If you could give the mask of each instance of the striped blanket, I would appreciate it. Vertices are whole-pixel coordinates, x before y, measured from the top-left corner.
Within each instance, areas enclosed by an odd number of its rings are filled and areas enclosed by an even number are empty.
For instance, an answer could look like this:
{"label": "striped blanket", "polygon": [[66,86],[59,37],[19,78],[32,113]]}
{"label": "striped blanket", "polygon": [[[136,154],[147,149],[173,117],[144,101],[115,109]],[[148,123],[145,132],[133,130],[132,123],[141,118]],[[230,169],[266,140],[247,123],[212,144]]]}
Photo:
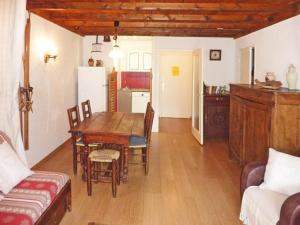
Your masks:
{"label": "striped blanket", "polygon": [[48,172],[38,171],[21,182],[15,187],[6,195],[5,194],[0,202],[0,224],[15,225],[33,225],[47,208],[55,198],[56,196],[69,179],[68,176],[62,173],[54,172]]}

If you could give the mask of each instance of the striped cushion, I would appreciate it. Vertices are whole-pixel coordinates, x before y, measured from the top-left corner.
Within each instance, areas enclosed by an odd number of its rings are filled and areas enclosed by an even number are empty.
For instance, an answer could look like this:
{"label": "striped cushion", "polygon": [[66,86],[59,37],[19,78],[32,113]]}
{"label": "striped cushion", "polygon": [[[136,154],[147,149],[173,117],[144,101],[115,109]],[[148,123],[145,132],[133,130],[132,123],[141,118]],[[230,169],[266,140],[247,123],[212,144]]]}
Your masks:
{"label": "striped cushion", "polygon": [[130,142],[129,147],[132,148],[143,148],[147,146],[146,142],[145,137],[132,135],[131,137],[130,135]]}
{"label": "striped cushion", "polygon": [[30,225],[34,224],[51,203],[59,192],[69,179],[67,175],[61,173],[55,172],[45,172],[39,171],[30,176],[22,181],[7,194],[0,202],[0,224],[14,225],[19,224],[23,224]]}

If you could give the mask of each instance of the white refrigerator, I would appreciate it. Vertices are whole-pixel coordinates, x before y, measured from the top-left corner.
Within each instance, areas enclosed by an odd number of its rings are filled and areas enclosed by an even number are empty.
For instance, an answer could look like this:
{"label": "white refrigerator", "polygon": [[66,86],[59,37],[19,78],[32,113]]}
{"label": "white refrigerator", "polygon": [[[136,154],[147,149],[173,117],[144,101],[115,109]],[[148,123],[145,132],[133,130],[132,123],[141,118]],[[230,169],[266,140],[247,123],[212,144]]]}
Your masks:
{"label": "white refrigerator", "polygon": [[104,67],[78,67],[78,104],[81,110],[81,102],[86,101],[88,98],[90,101],[92,112],[98,112],[107,111],[108,106],[107,105],[108,99],[107,101],[108,95],[108,85],[106,72]]}

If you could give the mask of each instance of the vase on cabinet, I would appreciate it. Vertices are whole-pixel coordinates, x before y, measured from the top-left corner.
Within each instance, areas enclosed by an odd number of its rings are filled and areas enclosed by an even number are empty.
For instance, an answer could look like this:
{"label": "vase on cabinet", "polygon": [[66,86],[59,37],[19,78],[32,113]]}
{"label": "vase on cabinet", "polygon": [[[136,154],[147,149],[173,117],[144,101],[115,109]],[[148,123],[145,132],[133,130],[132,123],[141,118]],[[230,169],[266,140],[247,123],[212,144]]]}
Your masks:
{"label": "vase on cabinet", "polygon": [[298,76],[296,70],[295,66],[292,64],[291,63],[288,69],[287,76],[286,74],[288,86],[289,89],[296,89],[297,79]]}
{"label": "vase on cabinet", "polygon": [[95,66],[94,65],[94,61],[92,57],[90,57],[88,61],[88,65],[91,67]]}

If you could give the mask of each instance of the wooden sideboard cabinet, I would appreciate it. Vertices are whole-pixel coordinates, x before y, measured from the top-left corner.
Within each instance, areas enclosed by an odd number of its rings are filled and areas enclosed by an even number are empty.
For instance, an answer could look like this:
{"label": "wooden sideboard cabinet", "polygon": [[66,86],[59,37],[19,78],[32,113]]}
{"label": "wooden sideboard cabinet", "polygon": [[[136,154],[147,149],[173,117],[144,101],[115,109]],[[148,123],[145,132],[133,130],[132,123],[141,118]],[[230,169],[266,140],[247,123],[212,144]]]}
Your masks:
{"label": "wooden sideboard cabinet", "polygon": [[300,90],[291,90],[284,88],[277,90],[264,89],[251,85],[242,85],[230,84],[230,111],[229,134],[229,157],[237,159],[242,166],[250,161],[259,160],[266,160],[268,155],[268,148],[270,147],[283,152],[295,155],[300,155]]}
{"label": "wooden sideboard cabinet", "polygon": [[228,138],[229,128],[229,95],[204,95],[204,138]]}

